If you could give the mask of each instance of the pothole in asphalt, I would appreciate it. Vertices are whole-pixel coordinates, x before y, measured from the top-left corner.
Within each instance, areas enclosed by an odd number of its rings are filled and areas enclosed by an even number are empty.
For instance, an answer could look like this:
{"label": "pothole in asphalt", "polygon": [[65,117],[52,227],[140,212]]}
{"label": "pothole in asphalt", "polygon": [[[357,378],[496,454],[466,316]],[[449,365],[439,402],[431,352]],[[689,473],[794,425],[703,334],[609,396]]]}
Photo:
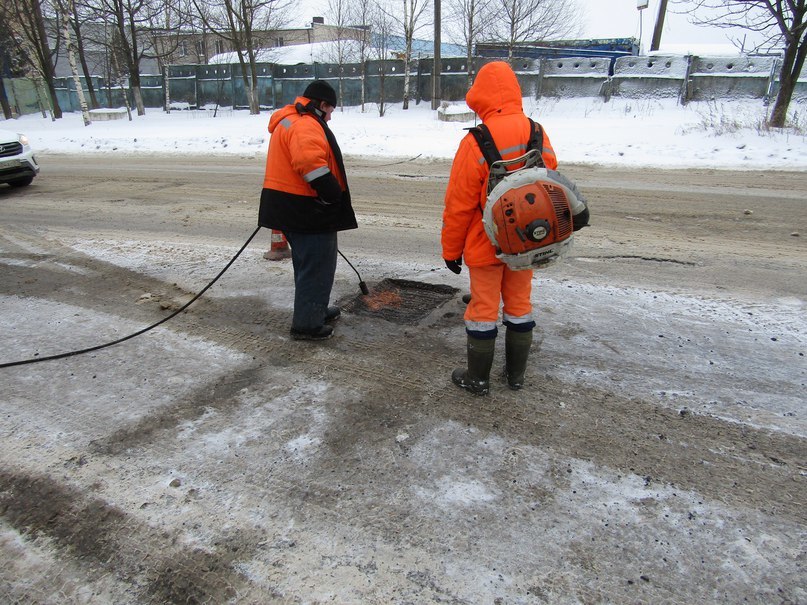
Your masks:
{"label": "pothole in asphalt", "polygon": [[413,324],[422,319],[454,297],[458,289],[445,285],[437,285],[414,281],[388,278],[383,280],[371,288],[368,295],[357,295],[339,302],[339,306],[346,312],[358,315],[376,317],[397,324]]}

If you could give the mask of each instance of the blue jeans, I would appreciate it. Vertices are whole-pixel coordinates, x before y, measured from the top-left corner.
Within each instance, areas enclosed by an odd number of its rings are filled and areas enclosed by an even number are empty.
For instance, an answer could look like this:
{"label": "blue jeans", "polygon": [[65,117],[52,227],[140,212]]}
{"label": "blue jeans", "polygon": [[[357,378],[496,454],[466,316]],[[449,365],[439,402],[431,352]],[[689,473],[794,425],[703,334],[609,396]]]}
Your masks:
{"label": "blue jeans", "polygon": [[292,328],[298,330],[314,330],[323,326],[334,280],[337,258],[337,232],[312,234],[285,231],[284,234],[291,248],[295,287],[294,308]]}

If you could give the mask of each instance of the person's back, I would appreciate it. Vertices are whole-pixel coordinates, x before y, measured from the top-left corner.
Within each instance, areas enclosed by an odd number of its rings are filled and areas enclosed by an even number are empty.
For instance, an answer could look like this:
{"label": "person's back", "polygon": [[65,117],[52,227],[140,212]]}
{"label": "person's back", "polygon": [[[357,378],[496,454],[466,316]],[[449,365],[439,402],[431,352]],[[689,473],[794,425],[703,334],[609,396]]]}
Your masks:
{"label": "person's back", "polygon": [[[445,259],[454,259],[463,256],[466,266],[480,266],[498,263],[494,249],[484,232],[481,220],[481,211],[476,218],[476,211],[484,205],[488,168],[475,139],[469,134],[464,137],[455,156],[446,201],[442,239]],[[482,67],[466,97],[466,102],[477,114],[488,128],[503,159],[509,160],[525,154],[531,133],[529,120],[522,110],[522,100],[520,87],[512,69],[505,62],[493,62]],[[556,170],[557,161],[549,138],[544,132],[543,156],[545,167]]]}
{"label": "person's back", "polygon": [[[532,316],[531,293],[532,270],[512,271],[496,257],[496,251],[484,230],[482,216],[487,190],[488,166],[474,137],[469,133],[461,141],[453,163],[445,198],[442,235],[443,257],[448,268],[458,274],[464,261],[470,273],[471,297],[464,316],[467,336],[468,367],[454,370],[451,381],[478,396],[489,393],[489,379],[498,331],[497,322],[501,302],[503,322],[507,328],[505,350],[505,373],[510,389],[522,388],[535,323]],[[468,106],[475,111],[489,130],[501,157],[507,161],[525,154],[531,134],[531,123],[523,111],[521,91],[515,74],[506,62],[491,62],[482,67],[465,98]],[[557,162],[549,137],[544,133],[542,158],[547,168],[556,169]]]}

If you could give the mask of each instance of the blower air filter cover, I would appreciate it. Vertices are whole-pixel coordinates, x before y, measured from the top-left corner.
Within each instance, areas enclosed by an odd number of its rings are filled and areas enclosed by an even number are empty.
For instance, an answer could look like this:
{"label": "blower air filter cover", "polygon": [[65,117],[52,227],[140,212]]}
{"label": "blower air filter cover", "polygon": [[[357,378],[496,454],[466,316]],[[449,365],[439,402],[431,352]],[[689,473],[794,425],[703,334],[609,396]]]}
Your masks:
{"label": "blower air filter cover", "polygon": [[562,184],[556,181],[546,169],[535,167],[511,173],[489,193],[483,215],[483,222],[487,235],[497,250],[497,256],[509,264],[510,257],[525,255],[516,262],[519,268],[529,268],[536,259],[548,260],[568,251],[573,230],[571,204],[570,199],[574,194]]}

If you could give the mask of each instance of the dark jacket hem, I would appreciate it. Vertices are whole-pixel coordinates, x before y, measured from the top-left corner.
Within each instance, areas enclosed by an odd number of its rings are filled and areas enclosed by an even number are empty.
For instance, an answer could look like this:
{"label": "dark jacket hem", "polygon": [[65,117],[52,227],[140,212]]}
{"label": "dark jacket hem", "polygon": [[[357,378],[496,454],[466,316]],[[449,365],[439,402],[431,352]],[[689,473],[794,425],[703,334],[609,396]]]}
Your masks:
{"label": "dark jacket hem", "polygon": [[355,215],[351,205],[349,192],[343,192],[341,201],[328,205],[324,204],[315,197],[294,194],[268,188],[264,188],[261,195],[258,224],[262,227],[285,231],[304,233],[324,233],[354,229],[358,227]]}

